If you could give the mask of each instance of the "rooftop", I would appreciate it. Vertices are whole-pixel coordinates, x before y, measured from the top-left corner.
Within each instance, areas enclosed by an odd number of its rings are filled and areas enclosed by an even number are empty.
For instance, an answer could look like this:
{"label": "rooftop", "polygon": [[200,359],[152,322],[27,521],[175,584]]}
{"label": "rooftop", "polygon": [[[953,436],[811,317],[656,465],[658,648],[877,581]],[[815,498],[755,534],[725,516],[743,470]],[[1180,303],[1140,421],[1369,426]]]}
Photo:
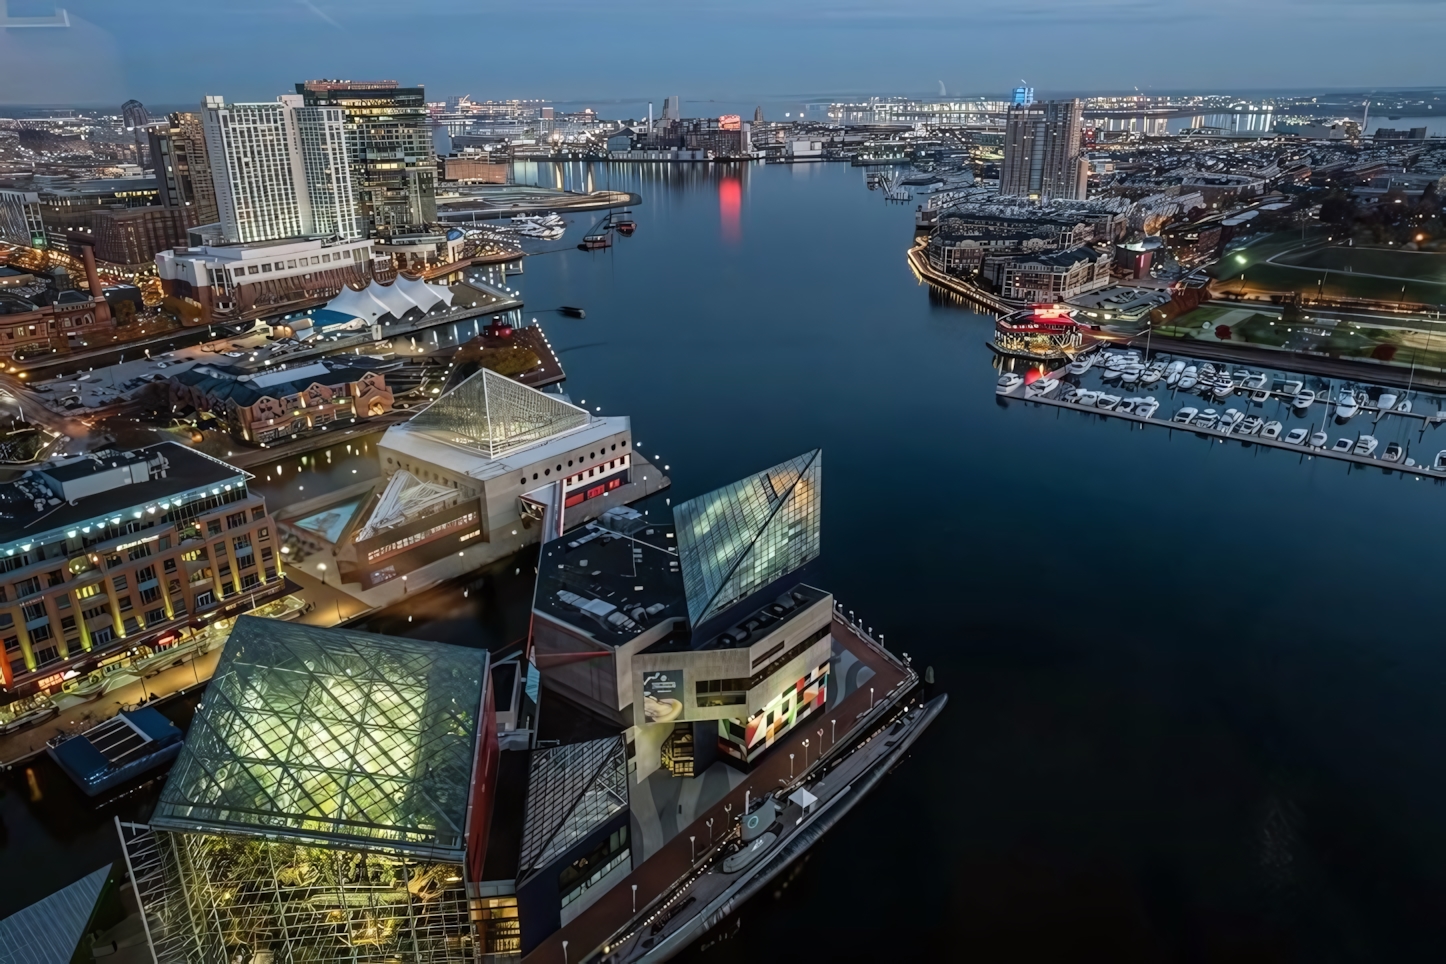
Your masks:
{"label": "rooftop", "polygon": [[488,655],[485,650],[244,617],[236,624],[150,823],[165,830],[253,835],[304,843],[405,853],[427,859],[462,860],[466,819]]}
{"label": "rooftop", "polygon": [[591,419],[586,411],[559,398],[528,387],[484,367],[441,396],[412,420],[412,427],[453,444],[476,449],[493,459],[585,426]]}
{"label": "rooftop", "polygon": [[533,870],[541,869],[628,805],[626,753],[622,736],[534,751],[532,756],[527,803],[518,873],[524,878]]}

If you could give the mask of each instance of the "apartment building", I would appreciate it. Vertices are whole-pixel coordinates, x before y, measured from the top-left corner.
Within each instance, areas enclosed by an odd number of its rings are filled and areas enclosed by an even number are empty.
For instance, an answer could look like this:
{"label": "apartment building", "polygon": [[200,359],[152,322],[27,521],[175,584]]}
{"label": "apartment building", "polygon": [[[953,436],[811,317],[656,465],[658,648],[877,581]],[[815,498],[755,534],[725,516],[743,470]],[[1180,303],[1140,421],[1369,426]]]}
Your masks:
{"label": "apartment building", "polygon": [[0,487],[0,636],[5,653],[0,665],[1,700],[13,700],[41,690],[53,693],[67,679],[120,659],[137,647],[168,645],[186,628],[235,612],[282,590],[284,583],[279,547],[263,498],[248,491],[249,474],[172,441],[131,452],[104,453],[52,462]]}

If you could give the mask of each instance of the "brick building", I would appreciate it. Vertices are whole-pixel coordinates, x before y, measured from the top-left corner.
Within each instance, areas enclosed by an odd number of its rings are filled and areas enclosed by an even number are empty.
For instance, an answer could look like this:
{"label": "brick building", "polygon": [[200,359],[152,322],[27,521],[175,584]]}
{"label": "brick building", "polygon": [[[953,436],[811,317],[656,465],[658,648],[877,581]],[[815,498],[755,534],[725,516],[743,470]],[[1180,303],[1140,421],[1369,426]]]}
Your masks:
{"label": "brick building", "polygon": [[391,412],[394,397],[382,373],[340,362],[320,361],[300,367],[266,371],[254,374],[230,366],[199,365],[169,378],[170,400],[174,412],[190,407],[197,411],[208,412],[223,420],[238,439],[257,443],[283,441],[336,422],[349,423]]}
{"label": "brick building", "polygon": [[1,700],[9,701],[41,690],[55,692],[66,678],[98,668],[140,646],[164,646],[186,628],[236,611],[283,589],[284,582],[274,529],[261,496],[248,492],[248,474],[172,441],[133,452],[97,454],[48,464],[0,487],[0,506],[9,520],[0,536],[0,636],[5,653],[0,665]]}

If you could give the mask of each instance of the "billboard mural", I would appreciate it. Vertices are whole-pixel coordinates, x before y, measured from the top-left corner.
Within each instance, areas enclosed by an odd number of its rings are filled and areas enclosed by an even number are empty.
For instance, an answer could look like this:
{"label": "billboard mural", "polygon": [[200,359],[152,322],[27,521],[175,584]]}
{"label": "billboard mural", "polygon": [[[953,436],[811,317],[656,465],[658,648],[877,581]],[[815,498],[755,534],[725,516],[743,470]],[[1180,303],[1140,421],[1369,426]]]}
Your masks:
{"label": "billboard mural", "polygon": [[673,722],[681,716],[684,708],[682,700],[684,677],[683,670],[656,670],[643,673],[642,688],[644,707],[644,717],[647,723]]}

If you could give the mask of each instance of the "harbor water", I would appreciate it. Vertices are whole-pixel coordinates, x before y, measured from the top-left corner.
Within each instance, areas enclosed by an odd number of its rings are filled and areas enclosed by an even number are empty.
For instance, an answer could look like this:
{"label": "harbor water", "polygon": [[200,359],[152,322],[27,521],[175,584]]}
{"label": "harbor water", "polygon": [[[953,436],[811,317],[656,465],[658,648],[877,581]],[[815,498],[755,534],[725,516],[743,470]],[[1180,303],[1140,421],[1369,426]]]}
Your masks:
{"label": "harbor water", "polygon": [[[913,210],[865,189],[865,170],[841,165],[587,167],[521,170],[542,183],[637,191],[637,233],[598,253],[574,248],[600,212],[572,217],[563,241],[539,245],[515,283],[567,369],[566,392],[593,411],[631,415],[637,448],[671,475],[676,503],[820,445],[825,455],[823,555],[809,575],[950,694],[949,707],[899,768],[775,886],[689,950],[682,960],[743,964],[788,947],[825,961],[936,960],[1412,960],[1434,955],[1446,931],[1439,900],[1446,895],[1446,655],[1433,628],[1443,561],[1435,529],[1446,510],[1446,486],[1432,480],[1047,406],[997,401],[989,319],[932,294],[906,266]],[[0,913],[6,913],[118,855],[99,820],[60,810],[42,762],[37,775],[7,774],[0,797]],[[374,629],[498,647],[524,632],[529,575],[522,565],[491,573],[476,592],[452,587]],[[269,472],[268,499],[358,480],[367,458],[336,454]],[[1446,450],[1446,429],[1422,427],[1412,453]],[[582,305],[585,321],[546,309]]]}

